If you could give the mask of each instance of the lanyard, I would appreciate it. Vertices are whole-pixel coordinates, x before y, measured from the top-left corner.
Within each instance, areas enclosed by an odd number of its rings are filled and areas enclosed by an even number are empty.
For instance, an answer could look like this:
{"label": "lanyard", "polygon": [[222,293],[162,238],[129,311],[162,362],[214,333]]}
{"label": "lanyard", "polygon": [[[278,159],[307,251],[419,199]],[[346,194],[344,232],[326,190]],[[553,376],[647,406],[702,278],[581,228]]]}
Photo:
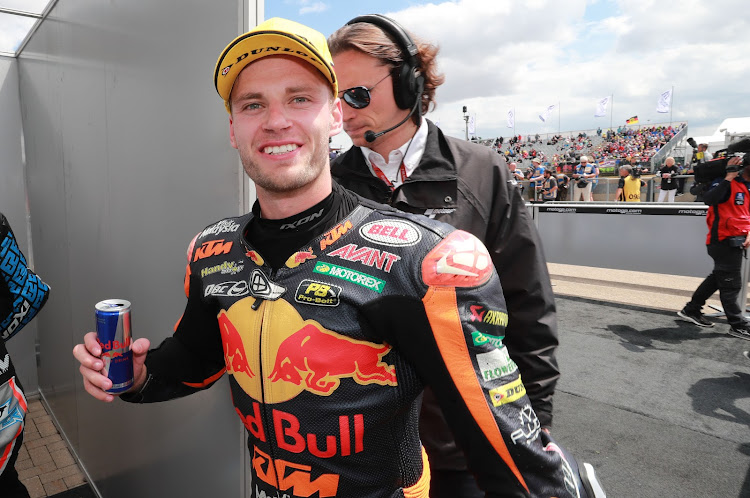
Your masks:
{"label": "lanyard", "polygon": [[[372,164],[372,168],[375,173],[390,189],[392,192],[395,188],[392,182],[388,179],[384,172],[378,167]],[[400,177],[400,182],[403,183],[407,177],[405,165],[402,160],[398,173]]]}

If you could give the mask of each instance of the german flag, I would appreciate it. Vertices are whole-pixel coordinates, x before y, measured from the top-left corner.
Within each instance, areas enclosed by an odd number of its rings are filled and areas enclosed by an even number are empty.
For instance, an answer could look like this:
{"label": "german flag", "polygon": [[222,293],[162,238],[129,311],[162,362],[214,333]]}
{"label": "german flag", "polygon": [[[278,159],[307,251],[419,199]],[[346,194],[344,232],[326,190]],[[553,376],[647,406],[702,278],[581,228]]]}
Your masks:
{"label": "german flag", "polygon": [[638,116],[636,115],[626,120],[626,124],[630,125],[633,124],[638,124],[639,122]]}

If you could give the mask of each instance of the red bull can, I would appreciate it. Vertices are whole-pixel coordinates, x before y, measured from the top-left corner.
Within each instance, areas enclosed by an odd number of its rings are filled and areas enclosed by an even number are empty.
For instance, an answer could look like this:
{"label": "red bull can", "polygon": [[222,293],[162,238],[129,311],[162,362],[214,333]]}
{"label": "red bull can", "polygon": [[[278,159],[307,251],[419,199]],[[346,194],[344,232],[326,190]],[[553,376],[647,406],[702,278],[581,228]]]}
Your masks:
{"label": "red bull can", "polygon": [[130,349],[131,341],[131,304],[128,300],[116,299],[111,299],[99,302],[95,306],[95,310],[97,330],[97,340],[102,350],[101,359],[104,363],[103,372],[112,382],[112,388],[106,391],[113,394],[121,393],[129,389],[133,383],[133,368],[132,353]]}

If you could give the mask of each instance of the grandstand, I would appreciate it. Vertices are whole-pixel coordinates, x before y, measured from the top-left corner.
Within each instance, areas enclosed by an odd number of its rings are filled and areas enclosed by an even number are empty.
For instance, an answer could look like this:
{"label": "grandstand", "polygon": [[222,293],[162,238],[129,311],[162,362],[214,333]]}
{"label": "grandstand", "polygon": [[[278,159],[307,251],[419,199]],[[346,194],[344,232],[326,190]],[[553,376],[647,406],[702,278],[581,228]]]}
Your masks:
{"label": "grandstand", "polygon": [[515,161],[521,170],[530,166],[533,157],[540,157],[544,166],[553,167],[559,172],[569,173],[573,165],[577,163],[581,155],[586,155],[600,166],[601,173],[616,175],[616,166],[629,156],[647,169],[653,171],[656,163],[660,164],[667,155],[673,155],[679,162],[684,164],[686,154],[685,141],[687,137],[687,122],[659,123],[647,126],[632,125],[609,129],[567,131],[557,134],[534,135],[510,137],[499,137],[487,139],[474,139],[473,141],[491,147],[501,153],[505,154],[509,161]]}

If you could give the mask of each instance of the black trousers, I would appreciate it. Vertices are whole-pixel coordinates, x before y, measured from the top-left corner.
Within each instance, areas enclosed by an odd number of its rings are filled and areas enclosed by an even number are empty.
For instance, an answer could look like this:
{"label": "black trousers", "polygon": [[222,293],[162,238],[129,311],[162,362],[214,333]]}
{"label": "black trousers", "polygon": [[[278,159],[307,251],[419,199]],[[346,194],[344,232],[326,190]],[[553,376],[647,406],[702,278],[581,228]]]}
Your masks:
{"label": "black trousers", "polygon": [[473,476],[468,470],[441,470],[433,469],[431,473],[430,494],[430,498],[485,498],[485,493],[479,489]]}
{"label": "black trousers", "polygon": [[25,486],[19,480],[17,471],[14,466],[20,449],[23,442],[23,432],[18,438],[5,470],[0,477],[0,497],[5,498],[29,498],[30,496]]}
{"label": "black trousers", "polygon": [[690,302],[685,307],[688,312],[699,312],[708,298],[718,290],[720,295],[720,299],[728,321],[730,325],[735,326],[744,323],[743,312],[738,303],[738,299],[742,286],[741,267],[744,253],[744,249],[740,247],[731,247],[725,242],[707,244],[707,252],[714,262],[714,267],[712,273],[708,275],[695,291]]}

